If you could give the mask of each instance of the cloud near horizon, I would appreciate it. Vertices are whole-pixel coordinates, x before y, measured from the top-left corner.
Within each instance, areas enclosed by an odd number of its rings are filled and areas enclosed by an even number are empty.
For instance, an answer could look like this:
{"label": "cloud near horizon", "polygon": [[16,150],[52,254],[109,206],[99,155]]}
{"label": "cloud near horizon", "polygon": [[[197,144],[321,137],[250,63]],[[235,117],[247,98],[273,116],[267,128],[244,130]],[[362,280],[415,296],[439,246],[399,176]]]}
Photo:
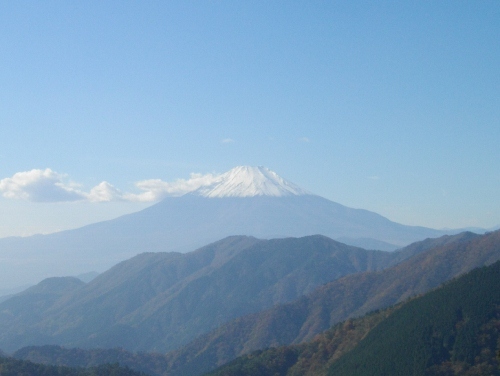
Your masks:
{"label": "cloud near horizon", "polygon": [[130,202],[154,202],[169,196],[180,196],[204,186],[210,185],[217,181],[218,175],[210,174],[200,174],[192,173],[189,179],[179,179],[173,182],[166,182],[159,179],[152,179],[136,182],[135,186],[141,193],[131,193],[123,192],[108,182],[104,181],[86,192],[81,189],[81,185],[71,182],[66,182],[67,175],[58,173],[48,168],[44,170],[36,169],[29,171],[15,173],[12,177],[0,180],[0,192],[3,197],[10,199],[19,199],[34,202],[65,202],[78,201],[101,202],[123,201]]}
{"label": "cloud near horizon", "polygon": [[204,174],[191,173],[190,179],[178,179],[171,183],[162,181],[161,179],[152,179],[136,182],[135,186],[144,192],[137,194],[133,194],[129,193],[122,196],[128,201],[150,202],[157,201],[168,196],[177,197],[196,190],[201,187],[210,185],[217,181],[218,175],[210,174]]}
{"label": "cloud near horizon", "polygon": [[15,173],[11,178],[7,178],[0,180],[0,191],[4,197],[14,199],[22,199],[35,202],[49,202],[76,201],[85,199],[85,194],[78,189],[78,185],[63,182],[65,175],[57,173],[48,168],[44,170],[36,169],[29,171]]}

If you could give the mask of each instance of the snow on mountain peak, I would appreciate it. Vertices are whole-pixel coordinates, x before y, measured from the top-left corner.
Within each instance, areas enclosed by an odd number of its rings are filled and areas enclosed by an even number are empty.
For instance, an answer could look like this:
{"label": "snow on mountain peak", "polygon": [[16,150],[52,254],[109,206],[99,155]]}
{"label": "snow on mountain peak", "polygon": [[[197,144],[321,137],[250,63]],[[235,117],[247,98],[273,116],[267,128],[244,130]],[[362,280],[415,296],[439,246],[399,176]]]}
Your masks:
{"label": "snow on mountain peak", "polygon": [[192,193],[202,196],[211,198],[220,197],[242,197],[265,196],[272,196],[277,197],[295,195],[304,195],[311,194],[294,184],[285,180],[274,172],[262,166],[257,167],[249,166],[238,166],[225,173],[217,176],[212,184],[201,187]]}

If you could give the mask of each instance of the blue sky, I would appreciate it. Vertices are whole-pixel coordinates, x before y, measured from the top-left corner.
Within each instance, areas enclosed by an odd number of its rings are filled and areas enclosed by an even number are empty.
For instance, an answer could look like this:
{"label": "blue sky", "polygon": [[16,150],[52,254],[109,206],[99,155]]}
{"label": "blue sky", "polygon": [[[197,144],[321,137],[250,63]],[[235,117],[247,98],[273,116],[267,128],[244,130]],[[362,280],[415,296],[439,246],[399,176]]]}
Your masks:
{"label": "blue sky", "polygon": [[500,1],[331,1],[327,2],[285,1],[85,1],[13,1],[0,3],[0,237],[52,232],[106,219],[151,205],[155,200],[123,200],[123,196],[139,198],[141,182],[173,183],[192,174],[222,173],[238,165],[263,165],[305,189],[347,206],[372,210],[400,223],[440,228],[473,226],[490,227],[500,224],[500,167]]}

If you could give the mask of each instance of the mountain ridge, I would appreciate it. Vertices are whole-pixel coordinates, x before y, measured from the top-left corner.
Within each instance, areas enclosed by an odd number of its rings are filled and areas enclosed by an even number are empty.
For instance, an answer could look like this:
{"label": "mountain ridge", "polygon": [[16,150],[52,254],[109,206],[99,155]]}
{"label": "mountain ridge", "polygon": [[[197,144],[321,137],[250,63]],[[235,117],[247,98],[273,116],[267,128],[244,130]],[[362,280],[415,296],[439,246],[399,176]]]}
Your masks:
{"label": "mountain ridge", "polygon": [[[63,344],[68,346],[101,347],[121,346],[133,350],[147,350],[166,351],[177,347],[233,318],[264,309],[278,303],[290,301],[324,283],[350,273],[366,270],[377,270],[390,264],[397,258],[395,254],[379,251],[370,251],[346,245],[320,235],[306,237],[264,240],[246,236],[229,237],[189,253],[142,253],[118,264],[86,284],[74,278],[59,281],[78,281],[82,286],[64,295],[53,294],[53,299],[39,309],[36,317],[29,316],[43,300],[45,295],[35,296],[22,313],[18,308],[14,317],[10,313],[17,296],[0,303],[0,347],[9,350],[31,344]],[[40,284],[32,288],[36,292],[41,289]]]}
{"label": "mountain ridge", "polygon": [[363,315],[371,311],[384,308],[437,287],[442,283],[480,266],[488,265],[500,259],[500,231],[484,235],[466,233],[418,242],[409,246],[401,251],[403,259],[396,265],[380,271],[351,274],[321,286],[309,294],[303,296],[292,302],[278,305],[258,313],[241,317],[226,324],[211,332],[197,338],[192,342],[180,349],[167,354],[172,370],[169,375],[188,375],[187,369],[193,369],[206,371],[242,355],[256,350],[290,344],[296,344],[313,339],[317,334],[346,319]]}
{"label": "mountain ridge", "polygon": [[[308,236],[318,234],[334,239],[341,238],[348,243],[374,249],[392,250],[429,237],[436,237],[456,231],[445,232],[424,227],[403,225],[392,221],[376,213],[361,209],[353,209],[319,196],[310,194],[281,178],[271,171],[263,168],[251,168],[242,166],[243,172],[239,179],[238,169],[229,171],[224,179],[209,180],[205,187],[207,195],[216,192],[225,192],[226,197],[205,197],[194,192],[178,197],[168,197],[146,209],[110,220],[92,224],[76,229],[24,238],[0,238],[0,257],[4,260],[0,265],[0,283],[4,288],[35,284],[47,277],[83,274],[92,270],[101,272],[121,261],[143,252],[188,252],[231,235],[246,235],[264,239]],[[228,196],[237,192],[262,193],[268,191],[283,190],[286,194],[275,196],[262,194],[242,197]],[[234,182],[230,177],[236,174]],[[254,181],[256,175],[261,177]]]}

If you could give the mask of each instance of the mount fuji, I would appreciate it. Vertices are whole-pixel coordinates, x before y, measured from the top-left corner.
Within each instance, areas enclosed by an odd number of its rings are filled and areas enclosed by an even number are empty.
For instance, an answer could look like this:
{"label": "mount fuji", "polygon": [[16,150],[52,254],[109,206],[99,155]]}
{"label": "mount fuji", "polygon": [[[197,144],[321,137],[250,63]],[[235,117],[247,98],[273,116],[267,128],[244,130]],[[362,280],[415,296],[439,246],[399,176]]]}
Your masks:
{"label": "mount fuji", "polygon": [[186,252],[231,235],[248,235],[260,238],[295,237],[319,234],[353,245],[374,249],[391,250],[425,238],[442,236],[445,232],[428,228],[402,225],[370,211],[350,208],[313,194],[286,180],[265,167],[239,166],[223,174],[216,176],[205,184],[179,197],[169,197],[141,211],[79,228],[46,235],[37,235],[25,238],[0,238],[0,283],[4,288],[37,282],[46,277],[65,275],[76,275],[93,270],[102,271],[127,258],[143,252],[175,251]]}
{"label": "mount fuji", "polygon": [[215,198],[230,197],[244,197],[267,196],[278,197],[311,194],[294,184],[285,180],[274,172],[264,167],[238,166],[229,171],[214,178],[214,182],[206,186],[201,187],[194,191],[193,194],[205,197]]}

